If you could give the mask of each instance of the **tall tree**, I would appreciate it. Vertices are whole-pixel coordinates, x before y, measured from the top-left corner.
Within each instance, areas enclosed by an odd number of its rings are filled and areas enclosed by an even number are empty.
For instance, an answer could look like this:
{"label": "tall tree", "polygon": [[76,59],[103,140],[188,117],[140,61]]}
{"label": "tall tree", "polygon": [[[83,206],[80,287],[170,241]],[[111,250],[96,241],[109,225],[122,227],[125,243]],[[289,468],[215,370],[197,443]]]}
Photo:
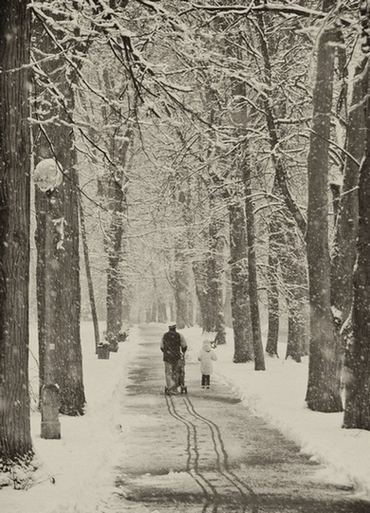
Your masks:
{"label": "tall tree", "polygon": [[[346,388],[346,404],[343,424],[345,428],[357,428],[370,430],[370,291],[369,269],[370,261],[370,86],[369,59],[364,72],[366,77],[365,122],[366,131],[364,156],[360,168],[358,199],[359,214],[357,248],[357,257],[353,281],[353,311],[352,315],[353,333],[352,343],[349,347],[346,361],[346,365],[349,375]],[[368,2],[364,2],[360,5],[363,34],[363,47],[364,53],[368,54],[370,47],[370,26],[369,22],[370,6]]]}
{"label": "tall tree", "polygon": [[185,224],[186,234],[180,232],[174,236],[175,249],[174,250],[174,275],[173,279],[174,285],[174,295],[176,310],[176,323],[180,329],[191,326],[190,304],[189,300],[190,292],[190,283],[189,246],[191,245],[190,236],[192,215],[191,214],[191,188],[188,183],[187,191],[181,190],[177,195],[177,199],[182,215],[182,219]]}
{"label": "tall tree", "polygon": [[280,226],[283,242],[279,247],[279,258],[281,265],[281,271],[286,290],[286,300],[288,308],[288,338],[287,343],[286,358],[290,357],[299,363],[302,357],[306,352],[306,324],[305,319],[306,315],[307,295],[307,283],[306,260],[305,249],[289,212],[285,209],[284,215]]}
{"label": "tall tree", "polygon": [[254,353],[254,364],[255,370],[265,370],[265,364],[262,340],[259,307],[257,274],[256,251],[255,222],[254,210],[252,197],[251,178],[251,172],[249,159],[245,158],[243,170],[243,177],[245,192],[246,231],[247,231],[248,262],[249,290],[250,308]]}
{"label": "tall tree", "polygon": [[[106,176],[107,195],[111,219],[107,240],[108,263],[107,274],[107,337],[109,341],[116,341],[122,328],[124,297],[124,279],[122,269],[122,265],[126,248],[124,239],[127,211],[127,169],[129,165],[131,148],[134,135],[131,123],[126,121],[130,116],[134,116],[137,109],[137,101],[132,99],[133,107],[132,113],[129,107],[118,109],[114,106],[104,107],[105,121],[108,129],[107,140],[107,147],[110,157],[110,163],[108,172]],[[103,71],[103,77],[106,93],[114,103],[114,92],[117,87],[127,88],[126,75],[113,79],[107,67]],[[131,101],[129,91],[126,90],[128,105]]]}
{"label": "tall tree", "polygon": [[28,99],[30,78],[28,68],[30,61],[30,17],[27,0],[10,0],[0,4],[0,182],[0,262],[1,268],[0,291],[0,459],[4,461],[24,457],[32,451],[28,386],[29,302],[28,298],[29,280],[30,230],[30,139],[28,119],[29,115]]}
{"label": "tall tree", "polygon": [[[47,280],[45,274],[45,228],[47,221],[49,201],[44,192],[36,189],[35,197],[37,218],[36,244],[38,252],[37,269],[40,375],[41,385],[45,382],[45,332],[51,328],[44,325],[47,321],[44,315],[45,299],[47,293],[52,300],[56,313],[53,317],[52,331],[55,335],[55,378],[59,388],[60,412],[70,415],[79,415],[83,413],[85,398],[83,382],[82,355],[80,333],[80,311],[79,224],[77,158],[73,125],[74,95],[73,90],[75,77],[72,56],[59,40],[63,42],[65,14],[55,15],[52,7],[45,3],[42,9],[35,11],[35,41],[33,52],[37,64],[35,68],[35,98],[33,107],[35,155],[36,164],[45,159],[55,159],[63,173],[63,180],[53,206],[53,223],[59,237],[59,242],[55,256],[56,284],[53,290],[47,290]],[[49,22],[54,17],[54,23]]]}
{"label": "tall tree", "polygon": [[81,228],[82,243],[84,256],[86,274],[87,284],[89,295],[91,314],[93,322],[94,329],[95,345],[95,352],[98,353],[98,346],[100,342],[100,338],[98,318],[94,290],[93,279],[92,277],[90,260],[86,229],[85,216],[81,195],[80,193],[79,198],[79,216]]}
{"label": "tall tree", "polygon": [[345,322],[350,312],[352,301],[353,272],[356,256],[356,244],[358,225],[358,194],[359,166],[363,158],[366,132],[364,101],[367,91],[367,75],[366,71],[367,61],[366,56],[356,67],[353,79],[353,85],[349,112],[348,117],[345,149],[347,153],[345,158],[343,178],[343,185],[340,190],[338,218],[336,223],[332,253],[331,278],[331,301],[341,325]]}
{"label": "tall tree", "polygon": [[[330,259],[328,241],[328,190],[329,144],[331,133],[331,114],[333,94],[333,82],[335,51],[337,36],[336,28],[328,18],[324,23],[317,41],[317,53],[316,76],[313,93],[313,117],[308,158],[308,183],[307,236],[306,234],[309,286],[309,295],[311,312],[310,319],[310,347],[309,376],[306,397],[307,406],[314,411],[329,412],[342,411],[338,371],[339,343],[334,327],[331,305],[330,286]],[[329,12],[337,3],[333,0],[323,0],[323,12]]]}
{"label": "tall tree", "polygon": [[234,351],[233,362],[240,363],[253,360],[252,326],[251,322],[249,290],[248,283],[248,263],[246,234],[245,211],[239,197],[228,201],[229,220],[230,226],[229,230],[230,246],[230,259],[231,285],[232,292],[231,301],[232,316],[234,339]]}
{"label": "tall tree", "polygon": [[268,305],[268,331],[265,351],[270,357],[278,356],[278,342],[280,321],[279,302],[278,275],[278,258],[276,250],[279,243],[279,233],[280,227],[272,217],[268,225],[269,233],[268,260],[268,269],[267,273],[268,283],[267,295]]}

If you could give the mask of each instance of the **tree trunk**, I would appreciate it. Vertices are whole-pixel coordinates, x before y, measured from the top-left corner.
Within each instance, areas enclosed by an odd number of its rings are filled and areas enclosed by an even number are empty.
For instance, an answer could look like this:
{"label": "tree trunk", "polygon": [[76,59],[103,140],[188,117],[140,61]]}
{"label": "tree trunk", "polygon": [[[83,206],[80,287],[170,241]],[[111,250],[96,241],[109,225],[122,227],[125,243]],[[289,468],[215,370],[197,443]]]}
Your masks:
{"label": "tree trunk", "polygon": [[24,458],[32,453],[32,445],[30,429],[30,407],[28,373],[29,329],[29,306],[28,291],[29,287],[30,227],[30,142],[28,121],[29,113],[28,103],[30,48],[30,25],[28,1],[22,0],[9,0],[0,4],[0,63],[2,70],[0,74],[0,253],[1,271],[0,294],[0,458],[3,462]]}
{"label": "tree trunk", "polygon": [[277,284],[278,265],[277,248],[278,241],[276,240],[277,230],[275,223],[272,220],[269,225],[269,237],[268,260],[268,288],[267,292],[268,302],[268,332],[265,352],[271,357],[278,356],[279,319],[279,292]]}
{"label": "tree trunk", "polygon": [[124,194],[121,184],[117,182],[113,179],[110,185],[111,192],[110,195],[113,206],[112,219],[110,228],[108,248],[107,292],[107,323],[106,334],[108,342],[113,342],[117,340],[122,327],[122,315],[123,299],[121,279],[121,268],[120,270],[123,230],[123,216]]}
{"label": "tree trunk", "polygon": [[190,203],[191,199],[190,192],[185,192],[180,189],[177,199],[182,211],[182,216],[185,227],[185,233],[180,233],[175,236],[174,267],[174,296],[176,308],[176,324],[179,329],[183,329],[190,326],[189,303],[189,291],[190,269],[187,256],[192,245],[191,236],[188,232],[191,231],[191,210]]}
{"label": "tree trunk", "polygon": [[358,194],[357,190],[359,173],[359,165],[364,154],[365,134],[365,117],[363,99],[366,93],[366,79],[367,75],[364,71],[367,60],[365,58],[356,69],[354,80],[351,105],[349,115],[346,142],[346,150],[352,157],[347,156],[345,162],[343,185],[340,198],[338,219],[335,232],[332,255],[331,276],[331,289],[332,295],[331,300],[340,324],[344,323],[350,312],[352,301],[352,285],[353,272],[356,256],[356,244],[358,224]]}
{"label": "tree trunk", "polygon": [[302,349],[302,345],[304,337],[303,324],[300,313],[298,305],[293,306],[289,305],[288,324],[288,335],[286,355],[285,357],[286,359],[291,358],[298,363],[300,363],[303,350]]}
{"label": "tree trunk", "polygon": [[[311,310],[310,321],[310,346],[309,375],[306,399],[308,407],[313,411],[330,412],[341,411],[340,383],[338,377],[338,339],[335,332],[331,308],[330,285],[330,260],[328,242],[328,182],[329,148],[335,48],[335,29],[331,26],[324,26],[319,36],[318,45],[316,80],[313,93],[313,120],[308,158],[308,191],[307,250],[310,306]],[[324,0],[324,12],[335,6],[335,0]]]}
{"label": "tree trunk", "polygon": [[305,327],[306,318],[305,309],[307,302],[307,285],[306,256],[304,253],[303,243],[300,241],[299,232],[297,233],[296,226],[288,210],[284,208],[284,214],[278,216],[278,223],[279,243],[277,247],[283,282],[286,289],[286,299],[288,307],[288,334],[286,358],[291,357],[297,362],[301,362],[301,358],[305,353],[306,338]]}
{"label": "tree trunk", "polygon": [[[352,343],[348,348],[346,359],[346,365],[348,372],[348,377],[346,385],[346,401],[343,426],[347,428],[354,428],[370,430],[370,346],[370,280],[369,276],[370,254],[370,73],[367,66],[365,76],[366,91],[365,110],[365,143],[364,158],[360,166],[358,196],[358,205],[359,213],[357,247],[357,256],[353,284],[353,303],[352,316],[353,332]],[[364,3],[360,6],[362,19],[363,37],[363,53],[368,53],[370,49],[370,39],[369,24],[370,6]]]}
{"label": "tree trunk", "polygon": [[202,261],[201,262],[193,260],[192,267],[195,282],[196,296],[197,296],[200,313],[201,321],[201,325],[203,329],[211,323],[208,319],[207,296],[207,281],[206,262]]}
{"label": "tree trunk", "polygon": [[159,300],[158,307],[158,322],[164,323],[167,322],[167,316],[166,305],[163,301]]}
{"label": "tree trunk", "polygon": [[88,289],[92,316],[94,329],[95,341],[95,353],[97,354],[100,341],[99,325],[96,307],[94,290],[90,264],[89,251],[87,240],[86,228],[85,223],[85,219],[81,195],[80,193],[79,198],[79,206],[80,220],[83,249],[87,282]]}
{"label": "tree trunk", "polygon": [[222,268],[221,261],[223,253],[223,244],[221,236],[221,222],[215,219],[212,219],[209,226],[209,253],[207,261],[207,307],[209,310],[209,325],[205,327],[205,331],[216,331],[217,344],[226,344],[225,329],[225,325],[222,300],[222,295],[221,274]]}
{"label": "tree trunk", "polygon": [[245,159],[243,170],[243,176],[245,191],[245,203],[247,235],[248,257],[249,292],[251,319],[253,339],[254,354],[255,370],[265,370],[264,352],[263,350],[259,310],[258,290],[257,275],[255,245],[254,213],[251,195],[251,173],[248,160]]}
{"label": "tree trunk", "polygon": [[175,251],[176,268],[175,271],[175,287],[174,294],[176,306],[176,324],[179,329],[183,329],[190,326],[189,319],[188,309],[189,279],[188,273],[189,274],[187,262],[185,261],[183,252],[178,247]]}
{"label": "tree trunk", "polygon": [[[370,348],[370,281],[369,276],[370,254],[370,137],[368,134],[366,153],[360,168],[359,193],[359,218],[357,252],[357,259],[354,276],[353,325],[353,345],[349,347],[350,357],[346,359],[346,366],[349,374],[346,385],[346,404],[344,418],[344,427],[370,430]],[[367,99],[368,109],[370,109],[370,103]],[[370,94],[370,83],[368,90]],[[370,125],[368,129],[370,135]]]}
{"label": "tree trunk", "polygon": [[245,215],[243,207],[241,204],[235,202],[229,204],[230,236],[230,254],[231,284],[232,292],[231,303],[234,337],[234,352],[233,363],[242,363],[253,360],[253,353],[252,330],[248,290],[248,273],[245,220]]}
{"label": "tree trunk", "polygon": [[122,328],[123,312],[123,279],[121,267],[121,263],[123,259],[124,229],[125,214],[127,206],[126,186],[126,178],[125,174],[128,158],[128,153],[133,135],[132,129],[128,127],[124,136],[124,141],[121,148],[116,148],[114,137],[112,137],[111,148],[111,152],[112,158],[117,160],[118,164],[117,169],[112,169],[109,179],[109,185],[108,196],[110,200],[112,211],[112,217],[108,245],[107,297],[107,325],[106,334],[109,342],[117,341]]}
{"label": "tree trunk", "polygon": [[63,186],[64,197],[63,202],[64,210],[63,215],[65,222],[65,249],[63,256],[61,269],[62,273],[60,305],[62,313],[62,326],[68,350],[68,358],[60,353],[61,361],[61,373],[62,377],[60,395],[60,412],[69,415],[82,415],[85,402],[85,397],[83,381],[82,352],[80,332],[81,304],[80,272],[79,235],[79,207],[78,176],[76,166],[77,157],[74,145],[74,135],[70,130],[70,156],[65,179]]}
{"label": "tree trunk", "polygon": [[[63,171],[63,183],[59,188],[56,202],[53,206],[53,223],[59,238],[56,261],[57,283],[53,292],[45,288],[45,233],[46,219],[50,205],[44,193],[36,188],[35,196],[37,231],[36,229],[37,267],[40,373],[41,387],[45,376],[44,361],[45,345],[45,333],[51,329],[55,335],[55,377],[59,388],[60,412],[70,415],[82,415],[85,402],[82,365],[82,353],[80,335],[80,294],[79,243],[78,180],[76,168],[76,152],[70,114],[74,107],[74,101],[72,85],[68,79],[68,70],[65,63],[59,57],[59,52],[50,36],[41,26],[37,26],[36,34],[37,40],[34,51],[42,74],[48,77],[47,82],[36,83],[36,106],[47,103],[50,110],[45,112],[41,107],[35,110],[39,117],[40,125],[35,127],[34,134],[36,161],[47,158],[55,159],[60,165]],[[45,306],[45,294],[49,294],[49,299],[54,302],[52,307],[58,313],[53,317],[54,327],[46,327],[46,319],[43,310]],[[63,103],[52,94],[55,86],[63,97]],[[51,59],[44,59],[45,55],[49,55]],[[38,60],[39,51],[43,58]]]}

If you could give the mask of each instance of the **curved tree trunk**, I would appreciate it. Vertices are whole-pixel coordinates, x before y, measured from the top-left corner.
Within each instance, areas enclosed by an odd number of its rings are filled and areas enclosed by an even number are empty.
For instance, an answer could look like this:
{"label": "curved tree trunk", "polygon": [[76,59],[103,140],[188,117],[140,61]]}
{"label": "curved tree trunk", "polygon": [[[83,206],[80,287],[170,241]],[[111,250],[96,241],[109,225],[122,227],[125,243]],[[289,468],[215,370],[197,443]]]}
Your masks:
{"label": "curved tree trunk", "polygon": [[[262,101],[269,137],[269,141],[271,149],[271,159],[275,169],[275,180],[278,185],[285,203],[292,216],[295,220],[302,234],[306,233],[307,224],[298,204],[293,197],[289,188],[287,172],[280,154],[276,151],[279,145],[278,130],[268,91],[262,97]],[[257,36],[259,40],[264,66],[264,79],[268,87],[271,88],[271,68],[270,55],[265,32],[265,26],[263,14],[258,14],[257,19],[258,27]]]}

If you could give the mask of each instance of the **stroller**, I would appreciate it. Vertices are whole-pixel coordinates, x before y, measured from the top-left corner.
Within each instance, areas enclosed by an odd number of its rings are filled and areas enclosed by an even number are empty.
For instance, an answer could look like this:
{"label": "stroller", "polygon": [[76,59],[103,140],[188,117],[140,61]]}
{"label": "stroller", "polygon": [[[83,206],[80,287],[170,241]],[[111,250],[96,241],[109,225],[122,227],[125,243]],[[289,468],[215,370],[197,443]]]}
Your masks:
{"label": "stroller", "polygon": [[176,385],[173,387],[176,391],[171,391],[166,385],[165,390],[165,395],[173,395],[178,393],[177,391],[178,387],[181,387],[181,394],[187,394],[187,388],[185,384],[185,358],[183,353],[181,353],[181,356],[173,366],[172,373],[173,381]]}
{"label": "stroller", "polygon": [[177,372],[177,377],[176,384],[177,382],[177,387],[181,387],[181,394],[187,394],[187,387],[185,384],[185,357],[183,353],[181,353],[181,357],[178,361],[176,372]]}

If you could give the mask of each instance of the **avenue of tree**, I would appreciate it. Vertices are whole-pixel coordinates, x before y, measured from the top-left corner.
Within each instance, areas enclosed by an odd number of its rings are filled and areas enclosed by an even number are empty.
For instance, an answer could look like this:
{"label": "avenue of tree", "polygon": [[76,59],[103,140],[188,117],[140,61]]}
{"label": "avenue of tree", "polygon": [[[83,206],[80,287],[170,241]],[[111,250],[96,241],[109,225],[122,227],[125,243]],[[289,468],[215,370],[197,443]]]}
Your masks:
{"label": "avenue of tree", "polygon": [[[278,356],[278,338],[286,337],[288,357],[298,362],[310,355],[306,402],[311,411],[343,413],[343,428],[370,429],[370,149],[369,0],[250,1],[246,7],[235,1],[103,0],[7,0],[0,8],[0,461],[32,458],[28,385],[29,321],[35,304],[39,342],[40,409],[44,390],[57,384],[59,413],[82,416],[85,404],[80,333],[81,317],[94,321],[96,353],[100,340],[98,320],[106,320],[105,338],[113,350],[129,323],[176,320],[179,329],[198,324],[220,344],[225,343],[226,326],[234,329],[234,363],[253,362],[256,372],[266,370],[266,358]],[[30,270],[36,273],[35,288],[30,290]],[[30,246],[36,249],[35,263],[30,259]],[[266,341],[261,335],[266,324]]]}

